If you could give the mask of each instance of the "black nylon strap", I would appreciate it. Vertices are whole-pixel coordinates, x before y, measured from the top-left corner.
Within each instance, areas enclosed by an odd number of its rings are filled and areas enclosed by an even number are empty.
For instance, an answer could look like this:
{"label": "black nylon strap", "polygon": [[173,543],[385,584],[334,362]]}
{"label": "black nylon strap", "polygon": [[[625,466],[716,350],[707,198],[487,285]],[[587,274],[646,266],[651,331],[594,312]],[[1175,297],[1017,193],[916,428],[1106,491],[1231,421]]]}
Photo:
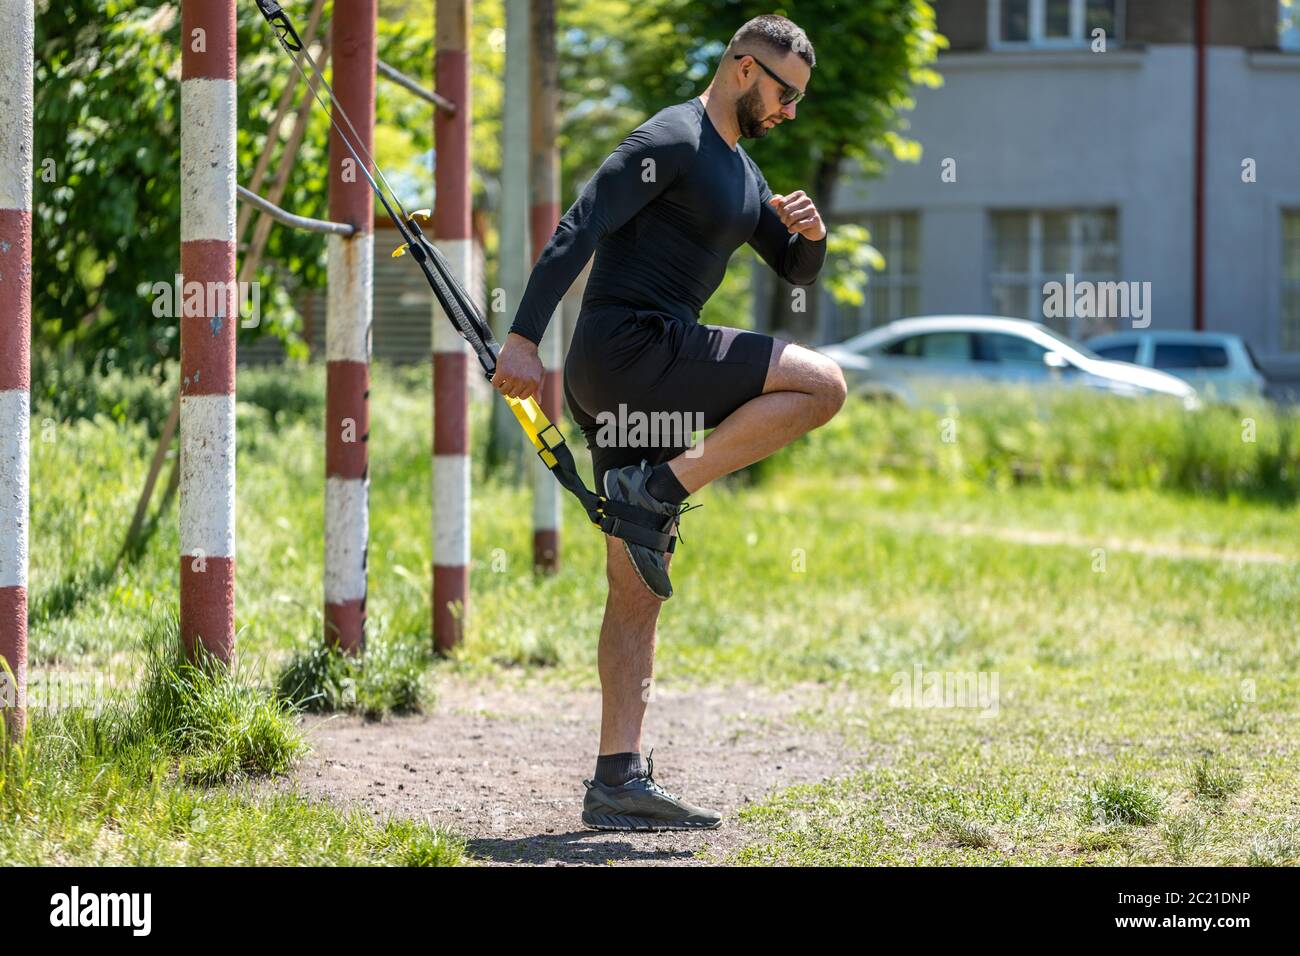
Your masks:
{"label": "black nylon strap", "polygon": [[609,515],[601,521],[601,530],[605,533],[657,551],[674,553],[676,540],[674,536],[653,530],[620,517]]}
{"label": "black nylon strap", "polygon": [[643,509],[626,503],[613,500],[605,499],[602,503],[602,509],[606,513],[649,529],[653,531],[661,531],[666,522],[671,516]]}

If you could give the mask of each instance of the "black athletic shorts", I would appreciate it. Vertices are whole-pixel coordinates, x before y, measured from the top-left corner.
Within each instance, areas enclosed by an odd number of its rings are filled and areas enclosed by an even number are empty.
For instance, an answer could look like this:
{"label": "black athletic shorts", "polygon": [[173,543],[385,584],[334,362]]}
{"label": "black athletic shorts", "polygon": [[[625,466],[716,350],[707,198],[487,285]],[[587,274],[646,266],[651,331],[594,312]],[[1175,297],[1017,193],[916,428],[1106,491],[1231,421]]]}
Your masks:
{"label": "black athletic shorts", "polygon": [[769,336],[735,328],[704,325],[654,311],[604,308],[583,314],[577,322],[564,366],[564,392],[570,412],[581,429],[592,455],[595,489],[603,494],[605,470],[647,461],[653,466],[671,459],[690,448],[692,431],[714,428],[736,409],[762,393],[775,341]]}

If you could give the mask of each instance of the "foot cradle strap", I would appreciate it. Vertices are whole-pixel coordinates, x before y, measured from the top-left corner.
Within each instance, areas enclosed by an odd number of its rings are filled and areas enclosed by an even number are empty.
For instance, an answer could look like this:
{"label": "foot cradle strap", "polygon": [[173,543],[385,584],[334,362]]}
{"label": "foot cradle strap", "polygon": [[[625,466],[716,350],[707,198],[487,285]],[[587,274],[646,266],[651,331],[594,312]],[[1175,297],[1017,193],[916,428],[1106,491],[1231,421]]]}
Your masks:
{"label": "foot cradle strap", "polygon": [[602,499],[601,504],[603,515],[599,524],[604,533],[665,553],[674,553],[677,538],[672,535],[660,531],[666,516],[610,499]]}
{"label": "foot cradle strap", "polygon": [[591,520],[605,533],[660,552],[674,553],[677,538],[661,530],[668,516],[609,499],[588,490],[580,479],[572,456],[558,428],[548,422],[542,429],[529,429],[530,433],[536,435],[534,442],[538,449],[538,456],[564,486],[578,497]]}

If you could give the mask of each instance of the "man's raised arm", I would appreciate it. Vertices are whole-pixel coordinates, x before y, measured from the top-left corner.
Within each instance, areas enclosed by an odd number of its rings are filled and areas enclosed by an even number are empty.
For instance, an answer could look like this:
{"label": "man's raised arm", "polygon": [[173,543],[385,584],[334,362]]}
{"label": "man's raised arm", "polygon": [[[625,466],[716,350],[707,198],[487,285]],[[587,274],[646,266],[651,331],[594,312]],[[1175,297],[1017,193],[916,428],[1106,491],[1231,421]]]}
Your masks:
{"label": "man's raised arm", "polygon": [[783,196],[774,196],[765,180],[755,167],[759,177],[760,213],[758,224],[749,243],[781,278],[795,285],[809,285],[814,282],[824,263],[826,252],[826,229],[812,200],[802,190]]}
{"label": "man's raised arm", "polygon": [[533,268],[510,331],[538,344],[559,302],[592,255],[599,240],[620,228],[667,187],[677,174],[684,153],[681,146],[674,143],[665,144],[656,139],[654,126],[633,131],[606,159],[561,220]]}

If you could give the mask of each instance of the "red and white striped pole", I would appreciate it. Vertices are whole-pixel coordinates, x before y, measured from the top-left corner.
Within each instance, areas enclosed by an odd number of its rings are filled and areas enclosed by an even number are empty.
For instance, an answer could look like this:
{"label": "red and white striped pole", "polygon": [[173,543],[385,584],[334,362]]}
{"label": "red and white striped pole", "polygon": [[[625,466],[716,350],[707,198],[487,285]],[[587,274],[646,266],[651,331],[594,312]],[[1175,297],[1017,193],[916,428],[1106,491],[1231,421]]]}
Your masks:
{"label": "red and white striped pole", "polygon": [[223,662],[230,662],[234,652],[235,520],[235,365],[239,302],[236,280],[236,22],[234,4],[226,0],[182,0],[181,167],[181,273],[187,290],[201,283],[203,296],[182,295],[181,328],[180,620],[181,637],[191,658],[200,646]]}
{"label": "red and white striped pole", "polygon": [[[532,0],[531,110],[530,163],[531,189],[530,218],[533,261],[538,257],[553,233],[559,219],[559,168],[556,144],[556,116],[559,96],[554,0]],[[560,566],[561,488],[542,461],[533,456],[533,567],[544,572],[555,572]],[[562,309],[557,307],[541,343],[539,351],[545,370],[539,402],[547,419],[559,422],[562,404]]]}
{"label": "red and white striped pole", "polygon": [[[363,171],[335,128],[331,128],[329,156],[329,218],[352,225],[356,230],[351,236],[329,236],[328,251],[325,540],[325,639],[349,653],[359,653],[364,647],[367,586],[369,382],[373,291],[374,214],[372,192]],[[353,0],[336,6],[331,28],[334,90],[344,113],[351,119],[361,145],[373,153],[377,0]],[[339,126],[349,129],[342,117],[336,116]]]}
{"label": "red and white striped pole", "polygon": [[27,592],[29,521],[31,228],[32,224],[34,7],[32,0],[7,0],[0,8],[0,100],[9,108],[0,123],[0,231],[0,369],[0,655],[13,675],[13,681],[0,669],[0,703],[5,731],[15,740],[22,736],[26,727]]}
{"label": "red and white striped pole", "polygon": [[[470,484],[468,379],[471,350],[436,303],[433,318],[433,585],[432,634],[436,652],[446,652],[461,641],[469,609]],[[469,55],[470,0],[436,0],[436,90],[455,104],[455,112],[435,111],[436,201],[433,225],[434,241],[466,288],[471,288],[472,252],[470,189],[470,114]]]}

